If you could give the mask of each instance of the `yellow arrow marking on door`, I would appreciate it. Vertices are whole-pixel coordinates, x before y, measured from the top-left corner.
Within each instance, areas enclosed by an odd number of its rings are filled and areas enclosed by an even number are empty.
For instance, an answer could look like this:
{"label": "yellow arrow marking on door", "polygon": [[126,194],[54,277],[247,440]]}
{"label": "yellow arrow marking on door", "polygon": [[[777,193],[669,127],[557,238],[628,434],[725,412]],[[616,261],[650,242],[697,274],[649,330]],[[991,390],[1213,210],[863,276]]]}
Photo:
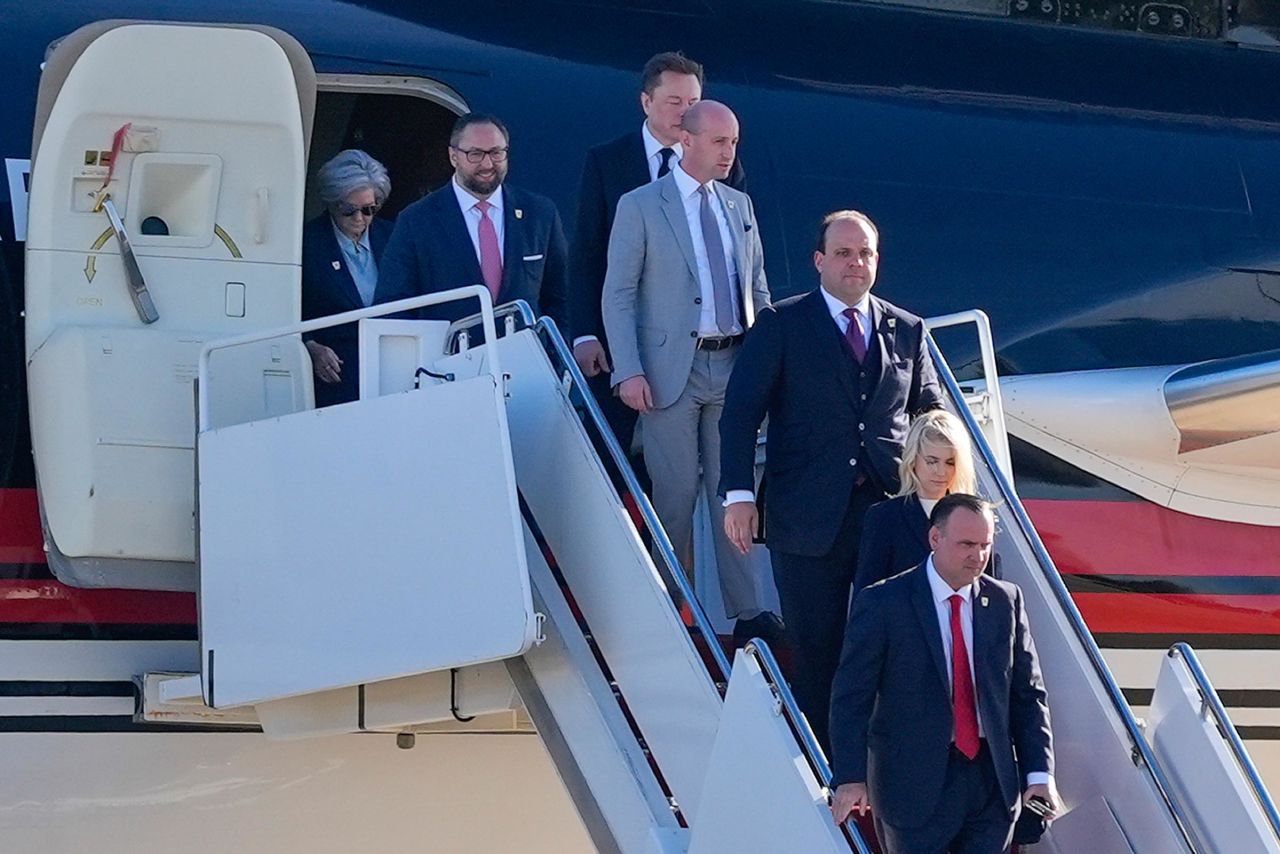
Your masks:
{"label": "yellow arrow marking on door", "polygon": [[[84,271],[87,281],[91,283],[96,275],[96,256],[92,255],[87,255]],[[113,235],[115,231],[109,227],[100,234],[91,247],[91,251],[96,251],[100,250]]]}

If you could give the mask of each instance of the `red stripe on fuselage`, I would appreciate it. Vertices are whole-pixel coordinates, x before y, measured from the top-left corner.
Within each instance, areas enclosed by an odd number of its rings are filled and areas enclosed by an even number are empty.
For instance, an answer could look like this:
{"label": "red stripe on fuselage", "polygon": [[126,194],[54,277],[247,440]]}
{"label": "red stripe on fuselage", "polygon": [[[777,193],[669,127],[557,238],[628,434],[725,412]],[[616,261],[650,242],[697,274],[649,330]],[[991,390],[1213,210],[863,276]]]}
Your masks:
{"label": "red stripe on fuselage", "polygon": [[25,563],[44,564],[45,560],[36,493],[35,489],[12,489],[0,488],[0,563]]}
{"label": "red stripe on fuselage", "polygon": [[[71,587],[51,579],[0,579],[0,623],[118,625],[193,625],[196,621],[195,596],[189,593],[115,589],[92,589]],[[45,565],[46,561],[35,489],[0,489],[0,563]]]}
{"label": "red stripe on fuselage", "polygon": [[1074,593],[1073,598],[1091,632],[1106,634],[1114,633],[1187,634],[1235,634],[1280,635],[1280,596],[1222,596],[1175,594],[1099,593]]}
{"label": "red stripe on fuselage", "polygon": [[187,625],[196,623],[195,595],[188,593],[111,589],[95,589],[73,588],[53,580],[0,580],[0,623],[51,623],[78,624]]}
{"label": "red stripe on fuselage", "polygon": [[1125,502],[1040,499],[1025,501],[1026,509],[1061,572],[1080,575],[1101,574],[1176,576],[1280,576],[1280,528],[1209,519],[1185,514],[1144,501]]}

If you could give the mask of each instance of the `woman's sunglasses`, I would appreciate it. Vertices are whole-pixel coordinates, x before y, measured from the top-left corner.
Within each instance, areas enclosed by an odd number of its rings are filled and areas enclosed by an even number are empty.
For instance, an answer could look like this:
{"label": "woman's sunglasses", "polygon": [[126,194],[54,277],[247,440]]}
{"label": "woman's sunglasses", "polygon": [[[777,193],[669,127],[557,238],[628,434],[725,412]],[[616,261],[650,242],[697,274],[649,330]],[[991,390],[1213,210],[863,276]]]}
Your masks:
{"label": "woman's sunglasses", "polygon": [[354,217],[357,213],[361,213],[367,218],[371,218],[376,214],[379,209],[379,205],[373,205],[355,206],[344,202],[339,204],[337,210],[339,215],[345,218]]}

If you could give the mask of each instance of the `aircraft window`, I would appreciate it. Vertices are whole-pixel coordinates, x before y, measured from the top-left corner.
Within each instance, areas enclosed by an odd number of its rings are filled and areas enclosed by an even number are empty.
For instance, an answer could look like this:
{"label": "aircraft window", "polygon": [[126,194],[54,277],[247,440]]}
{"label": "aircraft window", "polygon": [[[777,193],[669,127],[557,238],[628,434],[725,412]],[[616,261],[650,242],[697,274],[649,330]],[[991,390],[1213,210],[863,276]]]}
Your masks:
{"label": "aircraft window", "polygon": [[[834,0],[846,3],[870,3],[1003,17],[1074,27],[1141,32],[1160,35],[1215,39],[1221,36],[1223,27],[1222,0],[1076,0]],[[1255,4],[1259,7],[1270,4],[1271,0],[1240,0],[1240,5]],[[1275,15],[1275,11],[1269,10],[1260,14]]]}
{"label": "aircraft window", "polygon": [[456,116],[468,109],[460,97],[451,90],[432,81],[403,78],[380,78],[351,75],[319,75],[316,114],[309,160],[309,190],[306,206],[307,219],[319,214],[322,206],[314,196],[314,172],[340,150],[358,147],[386,165],[392,182],[392,193],[380,215],[392,219],[406,206],[444,183],[451,173],[446,154],[448,135]]}

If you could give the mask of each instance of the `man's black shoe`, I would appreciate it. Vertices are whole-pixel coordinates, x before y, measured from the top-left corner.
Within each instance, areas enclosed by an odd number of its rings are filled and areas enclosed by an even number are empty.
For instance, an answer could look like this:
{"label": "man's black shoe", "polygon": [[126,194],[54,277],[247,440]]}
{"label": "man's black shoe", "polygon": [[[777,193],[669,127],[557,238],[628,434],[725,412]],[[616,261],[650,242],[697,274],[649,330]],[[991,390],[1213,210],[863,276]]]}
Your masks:
{"label": "man's black shoe", "polygon": [[780,617],[773,613],[765,611],[750,619],[745,620],[741,619],[736,621],[733,633],[735,643],[741,645],[754,638],[759,638],[773,645],[781,643],[785,635],[785,626]]}

